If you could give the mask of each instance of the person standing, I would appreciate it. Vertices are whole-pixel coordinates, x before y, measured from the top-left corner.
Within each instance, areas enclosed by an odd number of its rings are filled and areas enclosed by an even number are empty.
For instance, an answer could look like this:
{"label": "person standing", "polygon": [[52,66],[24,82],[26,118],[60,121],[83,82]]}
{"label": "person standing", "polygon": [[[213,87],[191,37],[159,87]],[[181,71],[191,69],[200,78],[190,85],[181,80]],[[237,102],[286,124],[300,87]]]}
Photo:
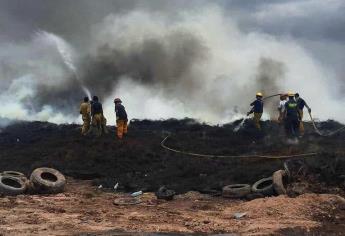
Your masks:
{"label": "person standing", "polygon": [[254,117],[253,118],[255,125],[255,127],[259,130],[261,130],[260,120],[262,116],[263,112],[263,108],[264,104],[262,100],[263,96],[264,95],[260,92],[259,91],[256,95],[256,100],[250,104],[253,107],[247,114],[248,117],[251,113],[254,113]]}
{"label": "person standing", "polygon": [[91,117],[90,112],[91,114],[91,106],[88,97],[84,97],[84,101],[81,103],[80,108],[80,113],[82,117],[83,123],[82,128],[82,132],[81,130],[82,135],[86,135],[90,128]]}
{"label": "person standing", "polygon": [[289,137],[298,137],[299,135],[299,130],[300,116],[298,110],[298,105],[294,98],[294,94],[292,92],[288,92],[288,100],[285,104],[284,119],[286,134]]}
{"label": "person standing", "polygon": [[284,118],[285,104],[287,102],[286,97],[287,99],[287,95],[285,94],[281,94],[280,96],[280,100],[278,108],[279,115],[278,119],[278,123],[281,124]]}
{"label": "person standing", "polygon": [[300,116],[299,131],[301,136],[303,136],[305,131],[304,129],[303,120],[303,110],[305,106],[307,108],[309,113],[311,113],[311,109],[305,101],[305,100],[300,97],[298,92],[295,95],[295,99],[297,103],[298,107],[298,111]]}
{"label": "person standing", "polygon": [[96,129],[96,135],[99,136],[102,134],[103,113],[103,111],[102,105],[99,101],[98,97],[96,96],[94,96],[91,105],[92,126]]}
{"label": "person standing", "polygon": [[127,114],[125,108],[122,104],[122,102],[120,98],[116,98],[114,99],[115,107],[116,118],[117,132],[117,137],[120,139],[122,139],[125,134],[126,136],[128,129],[128,119]]}

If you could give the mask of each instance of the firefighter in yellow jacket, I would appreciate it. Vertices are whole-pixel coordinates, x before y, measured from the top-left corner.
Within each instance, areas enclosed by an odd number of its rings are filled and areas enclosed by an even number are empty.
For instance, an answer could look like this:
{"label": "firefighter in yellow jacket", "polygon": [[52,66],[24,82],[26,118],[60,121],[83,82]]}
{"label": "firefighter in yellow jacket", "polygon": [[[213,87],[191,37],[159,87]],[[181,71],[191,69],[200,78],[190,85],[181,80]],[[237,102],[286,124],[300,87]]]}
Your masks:
{"label": "firefighter in yellow jacket", "polygon": [[123,137],[123,135],[127,134],[127,125],[128,119],[127,114],[125,108],[122,104],[122,102],[120,98],[116,98],[114,99],[115,107],[116,118],[117,132],[117,137],[120,139],[124,138]]}
{"label": "firefighter in yellow jacket", "polygon": [[91,106],[88,97],[85,97],[83,103],[81,103],[80,109],[80,113],[82,116],[83,123],[82,127],[82,131],[81,131],[83,135],[86,135],[90,128],[91,116]]}

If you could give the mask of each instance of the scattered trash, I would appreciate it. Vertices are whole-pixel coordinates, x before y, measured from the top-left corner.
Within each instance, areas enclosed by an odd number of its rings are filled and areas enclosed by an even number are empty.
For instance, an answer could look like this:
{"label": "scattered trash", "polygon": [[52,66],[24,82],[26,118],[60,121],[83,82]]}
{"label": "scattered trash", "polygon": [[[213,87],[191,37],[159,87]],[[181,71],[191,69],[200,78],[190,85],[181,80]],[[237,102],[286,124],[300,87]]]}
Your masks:
{"label": "scattered trash", "polygon": [[234,215],[233,215],[235,219],[239,219],[242,218],[247,215],[247,212],[243,212],[245,213],[234,213]]}
{"label": "scattered trash", "polygon": [[118,189],[119,183],[117,183],[115,184],[113,189],[116,191]]}
{"label": "scattered trash", "polygon": [[99,189],[103,188],[103,186],[101,185],[99,185],[98,188]]}
{"label": "scattered trash", "polygon": [[115,199],[113,203],[116,205],[134,205],[138,204],[142,202],[139,198],[117,198],[119,199]]}
{"label": "scattered trash", "polygon": [[141,195],[144,193],[142,191],[138,191],[131,194],[132,197],[136,197]]}

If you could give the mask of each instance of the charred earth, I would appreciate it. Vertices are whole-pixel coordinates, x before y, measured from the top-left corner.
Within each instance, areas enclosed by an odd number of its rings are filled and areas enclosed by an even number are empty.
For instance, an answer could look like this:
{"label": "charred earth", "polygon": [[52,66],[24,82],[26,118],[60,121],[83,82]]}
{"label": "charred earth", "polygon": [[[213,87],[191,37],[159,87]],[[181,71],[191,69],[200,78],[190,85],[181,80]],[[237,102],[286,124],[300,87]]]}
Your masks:
{"label": "charred earth", "polygon": [[[335,188],[342,192],[344,186],[345,160],[344,131],[329,137],[322,137],[315,133],[311,124],[306,124],[306,135],[294,144],[287,143],[282,128],[276,123],[267,121],[263,123],[263,132],[257,133],[250,122],[246,122],[243,128],[236,132],[232,132],[240,121],[220,126],[212,126],[199,123],[191,119],[178,120],[172,119],[163,121],[137,120],[131,120],[128,136],[121,141],[115,137],[115,127],[109,127],[110,133],[99,138],[93,137],[84,137],[80,135],[80,126],[75,124],[59,125],[43,122],[18,122],[1,129],[0,136],[0,152],[1,158],[0,169],[21,171],[28,175],[35,168],[44,166],[58,169],[66,175],[78,179],[86,179],[93,180],[94,184],[101,185],[105,188],[111,190],[115,184],[119,182],[119,190],[127,192],[140,190],[147,191],[156,191],[159,187],[164,185],[180,193],[191,191],[207,192],[220,190],[224,185],[239,183],[247,183],[252,184],[260,178],[271,176],[274,171],[283,168],[286,158],[278,159],[251,157],[253,155],[282,156],[307,153],[316,153],[318,155],[291,159],[304,163],[307,173],[303,176],[315,184],[307,190],[322,193],[332,192]],[[204,154],[241,156],[246,155],[250,157],[199,157],[172,152],[161,147],[161,141],[169,135],[165,143],[168,147],[183,151]],[[331,131],[342,126],[333,120],[316,124],[324,132]]]}

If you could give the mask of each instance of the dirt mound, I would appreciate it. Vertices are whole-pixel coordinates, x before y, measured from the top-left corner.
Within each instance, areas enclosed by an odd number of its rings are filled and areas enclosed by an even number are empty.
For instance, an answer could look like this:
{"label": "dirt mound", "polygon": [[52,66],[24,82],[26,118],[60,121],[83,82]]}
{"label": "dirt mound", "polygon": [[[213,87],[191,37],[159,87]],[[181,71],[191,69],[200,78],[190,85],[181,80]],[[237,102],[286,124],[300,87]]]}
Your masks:
{"label": "dirt mound", "polygon": [[[42,122],[19,122],[2,129],[0,136],[0,151],[1,155],[0,170],[16,170],[29,174],[33,169],[43,166],[55,168],[67,175],[80,179],[92,179],[96,185],[102,184],[106,188],[111,188],[118,182],[120,190],[127,191],[143,190],[148,191],[156,191],[162,184],[180,193],[192,190],[205,191],[212,189],[219,190],[226,184],[247,183],[251,184],[261,178],[269,176],[275,171],[282,168],[284,160],[277,159],[247,158],[203,158],[174,153],[164,149],[159,145],[165,137],[171,135],[165,144],[175,149],[206,154],[223,155],[287,155],[311,152],[318,152],[318,156],[305,158],[310,173],[314,173],[315,178],[326,185],[341,185],[344,180],[340,178],[345,172],[345,148],[343,144],[345,133],[340,133],[331,137],[320,137],[314,133],[311,124],[305,124],[307,133],[298,144],[287,144],[281,127],[274,122],[263,122],[263,132],[259,133],[255,130],[250,122],[246,122],[243,128],[237,133],[232,132],[240,121],[222,126],[212,126],[205,124],[201,124],[191,119],[178,120],[173,119],[161,121],[133,120],[130,125],[128,136],[122,141],[116,140],[114,127],[109,127],[110,133],[100,138],[90,137],[84,137],[80,135],[80,125],[59,125]],[[332,129],[342,126],[338,123],[330,121],[318,124],[320,128]]]}

